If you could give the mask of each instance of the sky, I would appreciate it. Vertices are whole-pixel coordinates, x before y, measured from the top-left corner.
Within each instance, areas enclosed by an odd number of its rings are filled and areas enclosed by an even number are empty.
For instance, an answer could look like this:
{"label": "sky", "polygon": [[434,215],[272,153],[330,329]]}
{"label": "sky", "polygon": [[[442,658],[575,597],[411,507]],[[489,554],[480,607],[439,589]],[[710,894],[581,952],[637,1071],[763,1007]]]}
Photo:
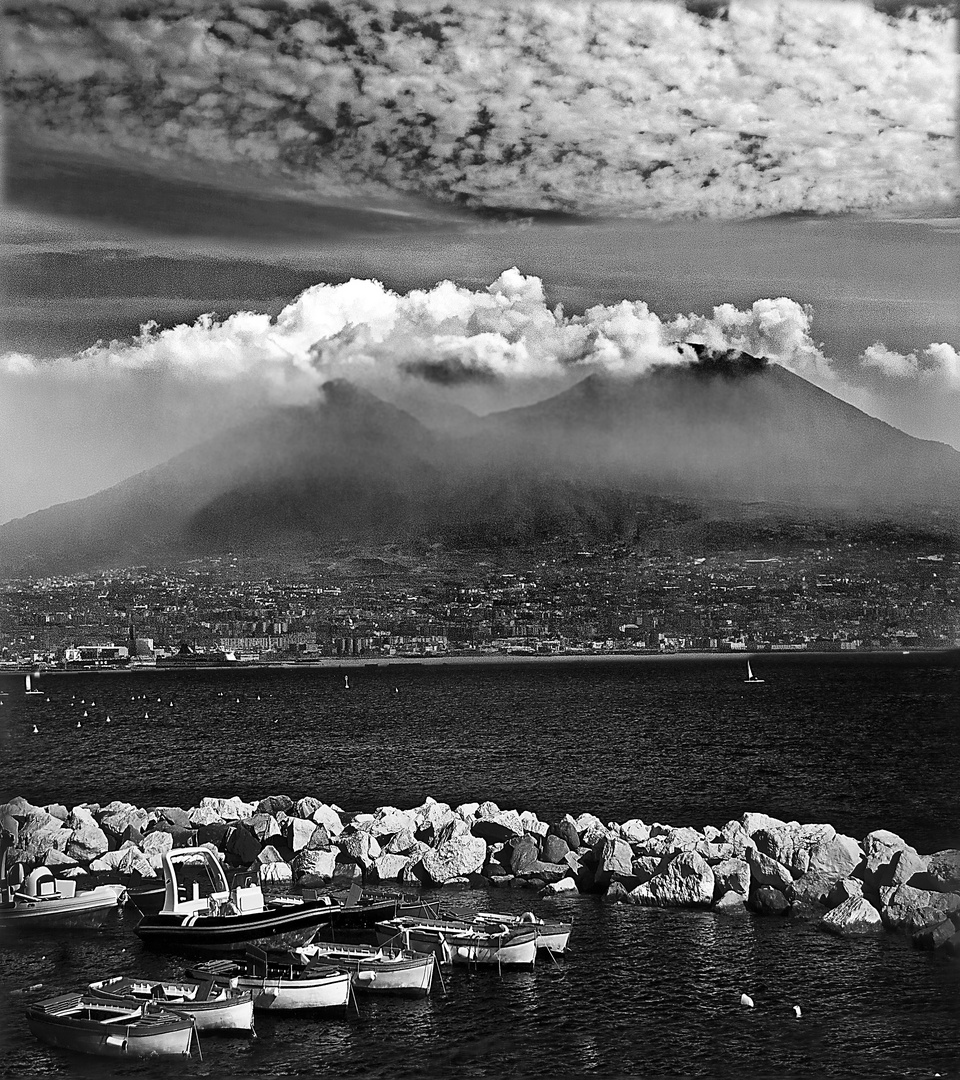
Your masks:
{"label": "sky", "polygon": [[12,17],[5,110],[5,203],[0,246],[0,459],[0,522],[110,485],[269,405],[313,401],[326,378],[346,376],[386,396],[455,402],[482,411],[540,398],[597,369],[622,378],[677,359],[677,343],[694,340],[757,351],[911,434],[960,445],[960,229],[956,160],[956,27],[935,4],[892,17],[856,0],[749,0],[706,18],[671,2],[445,5],[344,4],[335,19],[293,0],[268,5],[178,4],[122,5],[39,3]]}

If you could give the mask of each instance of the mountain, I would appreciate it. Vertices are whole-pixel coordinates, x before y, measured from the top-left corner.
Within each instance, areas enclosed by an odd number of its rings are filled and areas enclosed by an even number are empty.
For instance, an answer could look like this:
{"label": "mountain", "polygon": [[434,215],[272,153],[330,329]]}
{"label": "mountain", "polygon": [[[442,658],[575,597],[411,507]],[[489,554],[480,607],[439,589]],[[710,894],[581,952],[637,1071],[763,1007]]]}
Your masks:
{"label": "mountain", "polygon": [[219,552],[306,552],[327,541],[419,539],[469,549],[536,543],[558,536],[609,538],[643,528],[696,518],[705,503],[790,505],[805,514],[849,509],[879,517],[928,511],[955,513],[960,505],[960,453],[942,444],[915,439],[865,414],[776,365],[739,354],[714,354],[702,349],[697,363],[660,368],[634,380],[592,375],[565,392],[531,406],[470,419],[456,430],[430,430],[408,413],[344,382],[330,383],[316,405],[274,410],[89,498],[51,508],[0,526],[0,569],[34,573],[134,563],[158,564]]}

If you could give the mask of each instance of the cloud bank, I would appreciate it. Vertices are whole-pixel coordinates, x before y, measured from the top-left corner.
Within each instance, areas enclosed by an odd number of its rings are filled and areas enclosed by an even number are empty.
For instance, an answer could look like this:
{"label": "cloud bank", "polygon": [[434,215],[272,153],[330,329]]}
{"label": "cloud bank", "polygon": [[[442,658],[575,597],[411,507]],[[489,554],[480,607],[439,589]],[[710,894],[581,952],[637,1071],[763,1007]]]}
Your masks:
{"label": "cloud bank", "polygon": [[626,0],[553,2],[385,0],[339,5],[293,0],[238,4],[207,0],[99,1],[65,0],[16,6],[9,14],[6,97],[19,122],[108,152],[125,151],[165,161],[199,160],[221,166],[253,166],[265,174],[305,183],[326,197],[410,192],[481,207],[623,215],[660,214],[752,215],[791,211],[835,212],[946,198],[956,194],[956,21],[949,5],[835,0],[689,0]]}

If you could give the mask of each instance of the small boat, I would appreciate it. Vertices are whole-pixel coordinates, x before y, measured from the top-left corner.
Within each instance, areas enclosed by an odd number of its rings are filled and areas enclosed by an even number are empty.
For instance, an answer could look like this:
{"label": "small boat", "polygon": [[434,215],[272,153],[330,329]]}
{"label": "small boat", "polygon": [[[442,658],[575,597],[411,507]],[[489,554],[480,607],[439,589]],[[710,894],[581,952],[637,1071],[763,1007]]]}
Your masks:
{"label": "small boat", "polygon": [[537,948],[541,948],[553,953],[564,953],[568,945],[573,923],[546,920],[536,917],[533,912],[525,912],[519,915],[501,913],[479,912],[468,919],[475,925],[482,925],[491,923],[505,925],[512,928],[535,929],[537,933]]}
{"label": "small boat", "polygon": [[535,928],[510,927],[502,923],[473,924],[464,920],[400,918],[377,923],[375,928],[378,944],[397,946],[420,953],[431,953],[441,962],[454,963],[530,966],[535,965],[537,949],[537,932]]}
{"label": "small boat", "polygon": [[260,1010],[314,1010],[346,1008],[349,1003],[352,983],[351,973],[343,968],[304,960],[295,952],[285,951],[267,952],[261,949],[250,949],[244,957],[232,960],[215,960],[205,961],[186,971],[186,977],[192,979],[214,979],[252,992],[254,1008]]}
{"label": "small boat", "polygon": [[88,984],[88,988],[91,996],[99,1000],[114,1002],[129,1000],[152,1003],[173,1014],[193,1018],[197,1031],[230,1030],[253,1031],[253,1000],[251,992],[216,982],[212,979],[175,981],[118,976]]}
{"label": "small boat", "polygon": [[747,678],[743,681],[746,683],[753,683],[755,684],[764,683],[765,680],[754,676],[749,659],[747,662]]}
{"label": "small boat", "polygon": [[436,961],[434,956],[401,949],[392,949],[380,946],[314,941],[293,951],[307,962],[318,962],[332,964],[351,972],[354,990],[372,993],[419,997],[430,994]]}
{"label": "small boat", "polygon": [[287,948],[304,944],[314,936],[318,928],[329,923],[343,905],[329,897],[308,901],[296,896],[265,897],[259,885],[238,881],[231,889],[219,859],[209,848],[175,848],[162,856],[165,884],[164,904],[158,914],[144,914],[135,931],[147,947],[189,954],[243,955],[248,947]]}
{"label": "small boat", "polygon": [[105,1056],[151,1057],[157,1055],[188,1056],[195,1029],[192,1018],[178,1016],[147,1003],[133,1001],[107,1002],[82,993],[73,993],[51,998],[28,1007],[25,1013],[30,1032],[43,1041],[68,1050]]}
{"label": "small boat", "polygon": [[33,688],[32,683],[31,675],[27,674],[25,677],[25,695],[42,695],[44,691]]}
{"label": "small boat", "polygon": [[77,891],[75,880],[56,879],[49,867],[37,867],[24,878],[21,865],[16,864],[13,872],[7,876],[4,851],[0,867],[0,929],[16,925],[20,929],[44,929],[48,927],[87,926],[98,925],[120,906],[125,896],[125,889],[120,885],[101,885],[93,889]]}

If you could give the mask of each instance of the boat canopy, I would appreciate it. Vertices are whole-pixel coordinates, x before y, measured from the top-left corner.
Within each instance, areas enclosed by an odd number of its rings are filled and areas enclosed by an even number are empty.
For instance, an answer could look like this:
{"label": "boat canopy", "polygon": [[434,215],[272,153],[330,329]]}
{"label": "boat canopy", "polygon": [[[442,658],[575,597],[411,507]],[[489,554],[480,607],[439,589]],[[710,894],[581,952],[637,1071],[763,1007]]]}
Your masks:
{"label": "boat canopy", "polygon": [[165,884],[165,899],[161,914],[184,914],[205,913],[211,908],[211,899],[216,905],[227,902],[230,898],[230,888],[224,871],[217,857],[206,847],[173,849],[162,856]]}

